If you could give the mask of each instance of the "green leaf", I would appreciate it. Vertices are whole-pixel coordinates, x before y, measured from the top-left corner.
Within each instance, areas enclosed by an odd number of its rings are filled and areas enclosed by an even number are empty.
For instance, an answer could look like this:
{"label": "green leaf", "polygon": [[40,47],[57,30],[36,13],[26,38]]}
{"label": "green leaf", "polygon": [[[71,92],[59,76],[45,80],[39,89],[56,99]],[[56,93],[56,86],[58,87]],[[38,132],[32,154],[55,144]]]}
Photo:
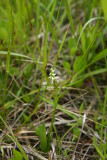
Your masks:
{"label": "green leaf", "polygon": [[30,103],[31,99],[29,96],[26,95],[21,98],[27,103]]}
{"label": "green leaf", "polygon": [[86,60],[83,56],[80,56],[76,57],[76,58],[73,65],[74,72],[78,72],[83,69],[86,65],[87,63],[86,64]]}
{"label": "green leaf", "polygon": [[96,141],[95,136],[93,139],[93,143],[95,148],[100,156],[101,156],[102,160],[106,160],[98,145]]}
{"label": "green leaf", "polygon": [[[81,41],[83,53],[85,53],[86,49],[86,43],[84,31],[81,36]],[[83,24],[80,24],[80,28],[82,32],[82,27],[83,29],[82,25]]]}
{"label": "green leaf", "polygon": [[32,73],[32,72],[34,65],[35,64],[31,63],[27,65],[26,66],[24,69],[24,74],[27,78],[28,79],[31,77]]}
{"label": "green leaf", "polygon": [[107,56],[107,49],[104,49],[104,50],[97,54],[93,59],[88,65],[88,66],[103,58]]}
{"label": "green leaf", "polygon": [[104,20],[104,18],[102,17],[94,17],[96,18],[92,18],[88,21],[87,21],[83,27],[78,39],[77,43],[77,47],[78,46],[80,39],[83,33],[83,32],[87,26],[87,25],[93,21],[97,20],[101,19],[99,20]]}
{"label": "green leaf", "polygon": [[26,114],[23,114],[24,121],[29,122],[30,122],[30,120]]}
{"label": "green leaf", "polygon": [[48,146],[47,141],[46,132],[45,123],[42,123],[42,125],[36,129],[36,136],[37,134],[40,138],[40,141],[41,149],[43,152],[47,152],[48,150]]}
{"label": "green leaf", "polygon": [[10,66],[9,71],[13,76],[15,76],[19,73],[19,69],[15,67],[11,67]]}
{"label": "green leaf", "polygon": [[73,137],[73,139],[74,141],[78,139],[80,135],[81,132],[79,128],[78,127],[74,127],[73,129],[73,133],[75,137]]}
{"label": "green leaf", "polygon": [[9,101],[8,102],[4,104],[4,108],[7,109],[11,107],[15,102],[16,101],[18,100],[16,98],[15,100]]}
{"label": "green leaf", "polygon": [[80,116],[83,110],[84,104],[84,103],[85,102],[83,102],[80,107],[79,112]]}
{"label": "green leaf", "polygon": [[[0,21],[0,40],[7,40],[9,33],[9,21],[1,18]],[[5,13],[6,12],[2,13],[5,14]],[[0,10],[1,12],[1,7]]]}
{"label": "green leaf", "polygon": [[58,109],[60,109],[60,110],[68,115],[78,122],[82,123],[81,122],[80,119],[75,115],[74,114],[74,113],[66,109],[65,108],[60,106],[61,105],[58,105]]}
{"label": "green leaf", "polygon": [[77,127],[76,126],[73,130],[73,134],[78,137],[79,137],[81,132],[79,128]]}
{"label": "green leaf", "polygon": [[[60,106],[62,105],[57,104],[57,109],[58,109],[70,116],[74,119],[80,124],[81,124],[81,120],[78,118],[78,114],[75,113],[66,109],[67,108]],[[52,105],[53,107],[54,103],[52,100],[48,99],[43,96],[41,98],[46,102]]]}
{"label": "green leaf", "polygon": [[[68,86],[72,86],[80,82],[89,77],[90,77],[90,73],[85,73],[87,74],[84,74],[80,76],[76,77],[79,78],[73,82],[71,82],[71,84],[66,85]],[[107,69],[106,68],[102,68],[94,71],[91,71],[91,77],[93,75],[97,75],[102,73],[107,72]]]}
{"label": "green leaf", "polygon": [[[81,73],[88,67],[99,60],[106,57],[107,55],[107,49],[105,49],[99,53],[95,56],[94,57],[92,61],[86,65],[83,63],[86,63],[86,60],[84,60],[85,58],[81,56],[81,58],[79,55],[80,58],[77,57],[74,63],[73,67],[75,72],[77,72],[73,77],[73,78],[78,76],[79,74],[80,76],[80,72]],[[105,71],[107,69],[104,69],[104,73]]]}
{"label": "green leaf", "polygon": [[[11,57],[12,56],[16,56],[24,58],[31,59],[29,56],[24,55],[20,53],[10,52]],[[8,55],[8,51],[0,51],[0,55]]]}
{"label": "green leaf", "polygon": [[70,62],[64,61],[63,60],[63,65],[66,70],[68,75],[72,74],[70,73],[71,69],[71,67],[69,63]]}
{"label": "green leaf", "polygon": [[68,42],[68,45],[70,49],[70,55],[75,55],[76,51],[77,51],[77,47],[75,39],[74,39],[71,37]]}
{"label": "green leaf", "polygon": [[105,19],[107,20],[107,0],[101,0],[103,12],[104,12]]}
{"label": "green leaf", "polygon": [[75,29],[72,17],[71,12],[70,5],[68,1],[69,0],[63,0],[64,2],[64,3],[66,10],[67,14],[70,24],[73,34],[75,34]]}
{"label": "green leaf", "polygon": [[8,159],[10,160],[23,160],[23,157],[21,153],[13,149],[13,158]]}
{"label": "green leaf", "polygon": [[6,29],[2,27],[0,27],[0,39],[2,40],[6,40],[7,36],[8,38],[8,33]]}

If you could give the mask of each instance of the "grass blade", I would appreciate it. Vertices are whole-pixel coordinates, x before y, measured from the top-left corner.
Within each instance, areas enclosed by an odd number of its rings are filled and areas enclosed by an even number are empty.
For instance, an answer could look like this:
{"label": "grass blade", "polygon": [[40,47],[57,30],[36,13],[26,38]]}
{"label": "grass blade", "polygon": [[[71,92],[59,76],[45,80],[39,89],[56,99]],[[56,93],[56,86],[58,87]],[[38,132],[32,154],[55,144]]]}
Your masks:
{"label": "grass blade", "polygon": [[13,139],[16,143],[23,156],[25,159],[25,160],[29,160],[27,156],[22,147],[15,136],[6,123],[0,115],[0,118],[2,122],[6,127],[10,133]]}

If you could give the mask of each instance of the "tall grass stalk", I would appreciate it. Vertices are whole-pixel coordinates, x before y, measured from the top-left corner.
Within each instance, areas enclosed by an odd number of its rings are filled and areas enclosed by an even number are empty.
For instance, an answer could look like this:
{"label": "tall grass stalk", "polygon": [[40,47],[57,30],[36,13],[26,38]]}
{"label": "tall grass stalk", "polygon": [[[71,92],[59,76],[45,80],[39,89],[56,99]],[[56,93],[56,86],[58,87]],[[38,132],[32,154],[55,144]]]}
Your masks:
{"label": "tall grass stalk", "polygon": [[10,132],[11,136],[17,145],[19,149],[23,155],[23,157],[26,159],[24,160],[28,160],[28,158],[22,147],[15,136],[12,131],[8,126],[1,116],[0,117],[0,118],[2,122],[8,130]]}

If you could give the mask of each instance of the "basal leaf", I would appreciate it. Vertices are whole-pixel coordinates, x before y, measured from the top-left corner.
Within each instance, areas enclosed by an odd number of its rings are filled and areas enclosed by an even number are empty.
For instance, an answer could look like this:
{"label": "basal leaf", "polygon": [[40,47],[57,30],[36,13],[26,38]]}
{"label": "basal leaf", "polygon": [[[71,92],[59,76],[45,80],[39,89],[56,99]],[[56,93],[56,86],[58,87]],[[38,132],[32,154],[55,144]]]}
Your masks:
{"label": "basal leaf", "polygon": [[22,155],[19,151],[13,150],[13,158],[9,159],[10,160],[23,160],[23,156]]}
{"label": "basal leaf", "polygon": [[37,128],[36,131],[36,136],[37,134],[40,138],[40,141],[41,149],[43,152],[47,152],[48,150],[48,149],[47,145],[48,147],[47,142],[46,132],[45,123],[41,123],[43,124]]}

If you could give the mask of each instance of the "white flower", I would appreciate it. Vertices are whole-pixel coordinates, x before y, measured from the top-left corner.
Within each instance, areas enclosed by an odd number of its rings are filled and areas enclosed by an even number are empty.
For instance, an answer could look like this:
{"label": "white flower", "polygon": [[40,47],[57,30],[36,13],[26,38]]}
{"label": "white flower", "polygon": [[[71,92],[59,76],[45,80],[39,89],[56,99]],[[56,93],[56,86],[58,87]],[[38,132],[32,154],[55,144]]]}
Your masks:
{"label": "white flower", "polygon": [[51,70],[51,71],[49,75],[49,80],[50,78],[53,84],[57,79],[59,77],[56,77],[55,71],[52,67]]}

